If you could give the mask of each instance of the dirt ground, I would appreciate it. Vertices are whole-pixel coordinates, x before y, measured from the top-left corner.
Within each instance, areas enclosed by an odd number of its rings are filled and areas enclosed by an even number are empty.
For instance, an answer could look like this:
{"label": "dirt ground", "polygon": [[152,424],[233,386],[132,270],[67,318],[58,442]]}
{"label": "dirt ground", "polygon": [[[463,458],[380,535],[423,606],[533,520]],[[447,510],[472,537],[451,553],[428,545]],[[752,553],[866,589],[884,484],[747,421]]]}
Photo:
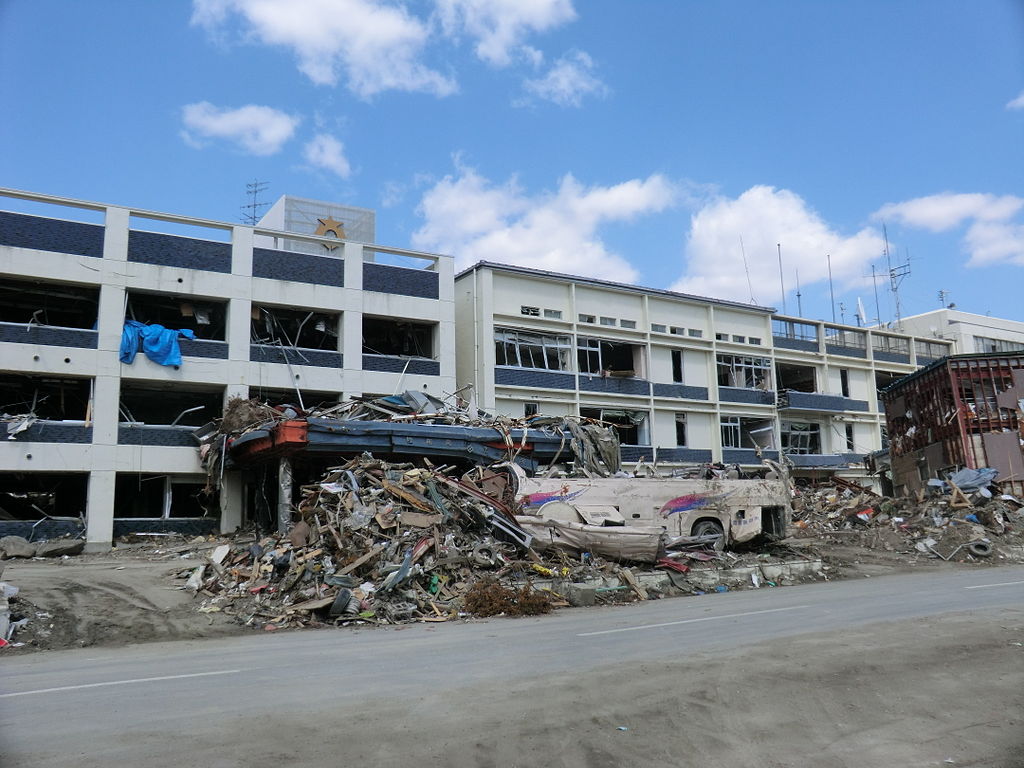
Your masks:
{"label": "dirt ground", "polygon": [[[21,591],[12,604],[13,619],[29,617],[28,625],[18,630],[12,640],[23,645],[4,648],[0,653],[7,655],[75,647],[124,645],[151,641],[208,638],[256,631],[223,612],[202,613],[197,610],[203,602],[181,588],[185,582],[180,576],[205,561],[204,556],[216,546],[216,541],[188,545],[178,541],[165,546],[121,546],[108,553],[58,559],[4,560],[1,580],[17,586]],[[872,577],[888,573],[957,568],[989,568],[1019,560],[999,556],[975,562],[946,562],[917,554],[912,556],[875,548],[815,541],[813,548],[801,547],[810,556],[820,556],[825,565],[820,575],[807,577],[811,580]]]}

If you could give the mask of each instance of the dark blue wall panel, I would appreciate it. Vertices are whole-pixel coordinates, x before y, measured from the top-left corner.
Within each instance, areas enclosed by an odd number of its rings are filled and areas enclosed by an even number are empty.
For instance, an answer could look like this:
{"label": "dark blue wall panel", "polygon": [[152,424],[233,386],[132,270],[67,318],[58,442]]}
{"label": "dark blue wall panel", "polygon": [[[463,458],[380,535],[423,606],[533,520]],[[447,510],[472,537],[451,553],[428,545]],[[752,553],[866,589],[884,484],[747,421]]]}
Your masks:
{"label": "dark blue wall panel", "polygon": [[131,230],[129,234],[128,249],[128,261],[142,263],[224,273],[231,273],[231,244],[136,230]]}
{"label": "dark blue wall panel", "polygon": [[257,248],[253,248],[253,276],[281,280],[342,287],[344,284],[344,261],[340,258],[331,258],[303,253]]}
{"label": "dark blue wall panel", "polygon": [[14,323],[0,323],[0,342],[19,343],[97,349],[97,332],[93,330],[20,324]]}
{"label": "dark blue wall panel", "polygon": [[440,375],[440,362],[422,358],[397,357],[378,355],[363,355],[362,357],[362,368],[366,371],[375,371],[400,373],[405,372],[410,374],[435,376]]}
{"label": "dark blue wall panel", "polygon": [[0,212],[0,245],[80,255],[97,258],[103,258],[104,233],[104,226],[5,212]]}
{"label": "dark blue wall panel", "polygon": [[439,277],[437,272],[420,269],[413,269],[366,262],[363,267],[363,290],[435,299],[439,298]]}
{"label": "dark blue wall panel", "polygon": [[495,374],[495,383],[499,385],[562,390],[576,390],[576,375],[571,373],[551,371],[540,369],[497,367],[493,370]]}

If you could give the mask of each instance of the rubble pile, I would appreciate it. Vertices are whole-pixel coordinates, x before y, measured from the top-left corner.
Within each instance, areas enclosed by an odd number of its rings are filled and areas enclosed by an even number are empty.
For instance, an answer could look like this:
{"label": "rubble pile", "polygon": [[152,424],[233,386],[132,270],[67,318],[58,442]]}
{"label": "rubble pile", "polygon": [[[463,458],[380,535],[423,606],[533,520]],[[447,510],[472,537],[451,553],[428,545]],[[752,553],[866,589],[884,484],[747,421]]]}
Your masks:
{"label": "rubble pile", "polygon": [[[532,539],[515,521],[508,490],[500,473],[479,467],[459,477],[450,474],[452,468],[390,463],[364,455],[328,471],[320,482],[304,487],[289,534],[268,536],[250,545],[224,544],[212,551],[206,564],[185,572],[188,588],[202,596],[200,612],[228,611],[247,624],[276,628],[326,622],[394,623],[411,620],[444,620],[498,599],[493,591],[471,591],[482,579],[528,582],[529,578],[564,570],[560,559],[544,564],[531,547]],[[507,612],[535,613],[548,604],[548,597],[535,596],[529,586],[505,597]],[[574,570],[595,570],[603,567],[597,560]]]}
{"label": "rubble pile", "polygon": [[[842,479],[834,479],[828,485],[799,489],[793,503],[794,536],[907,554],[916,557],[964,560],[986,559],[998,552],[1002,556],[1020,555],[1024,546],[1024,504],[1012,496],[1002,494],[988,476],[985,484],[962,488],[954,482],[934,481],[915,498],[891,498],[882,496]],[[969,497],[965,491],[974,491]]]}

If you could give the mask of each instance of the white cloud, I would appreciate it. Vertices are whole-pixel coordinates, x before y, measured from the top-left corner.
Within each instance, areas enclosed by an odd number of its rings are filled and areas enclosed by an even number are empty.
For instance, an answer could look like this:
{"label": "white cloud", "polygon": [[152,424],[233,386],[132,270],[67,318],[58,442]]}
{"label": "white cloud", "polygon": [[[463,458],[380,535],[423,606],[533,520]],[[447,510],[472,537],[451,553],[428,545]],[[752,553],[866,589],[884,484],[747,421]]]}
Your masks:
{"label": "white cloud", "polygon": [[909,226],[940,232],[955,228],[968,219],[991,221],[1004,220],[1013,216],[1024,206],[1024,199],[1008,195],[1002,196],[978,193],[941,193],[898,203],[887,203],[873,217],[880,220],[896,219]]}
{"label": "white cloud", "polygon": [[306,161],[313,166],[327,170],[344,179],[351,175],[351,167],[344,153],[344,148],[342,143],[331,135],[322,133],[317,135],[305,145],[303,155]]}
{"label": "white cloud", "polygon": [[966,224],[967,228],[962,245],[969,256],[968,266],[982,266],[1005,262],[1024,266],[1024,225],[1014,220],[1024,208],[1024,198],[1011,195],[1000,196],[984,193],[951,193],[947,192],[913,199],[903,202],[886,204],[873,215],[877,219],[894,220],[907,226],[938,232],[947,231]]}
{"label": "white cloud", "polygon": [[415,247],[454,255],[458,269],[483,260],[628,282],[635,281],[638,273],[623,257],[608,250],[598,234],[602,223],[627,220],[666,209],[674,201],[675,189],[664,177],[655,174],[645,179],[634,179],[612,186],[586,187],[569,174],[561,179],[557,191],[529,196],[514,179],[495,185],[473,169],[458,165],[456,174],[444,177],[425,193],[417,210],[426,222],[413,236]]}
{"label": "white cloud", "polygon": [[202,139],[222,139],[233,142],[252,154],[265,156],[275,154],[291,138],[301,119],[266,106],[248,105],[236,109],[220,108],[206,101],[185,105],[182,111],[185,128],[183,136],[187,142],[194,146],[202,146]]}
{"label": "white cloud", "polygon": [[1006,109],[1013,110],[1024,110],[1024,90],[1019,95],[1006,104]]}
{"label": "white cloud", "polygon": [[335,85],[343,72],[349,89],[365,99],[385,90],[397,90],[425,92],[443,96],[454,92],[457,86],[452,79],[424,65],[420,60],[429,36],[428,25],[401,6],[370,0],[194,0],[192,22],[218,34],[234,13],[241,17],[249,34],[262,43],[290,48],[297,58],[299,69],[318,85]]}
{"label": "white cloud", "polygon": [[735,199],[719,197],[706,204],[692,216],[690,232],[685,246],[686,272],[671,288],[692,294],[750,302],[769,304],[781,301],[777,243],[781,244],[784,278],[788,294],[795,289],[797,271],[802,287],[828,279],[828,254],[834,279],[849,284],[859,282],[866,266],[882,252],[884,244],[881,234],[867,227],[851,236],[845,236],[834,230],[798,195],[788,190],[759,185],[752,187]]}
{"label": "white cloud", "polygon": [[547,100],[566,107],[579,107],[584,97],[588,95],[603,96],[607,94],[608,88],[597,78],[592,73],[594,65],[590,56],[581,51],[574,51],[559,59],[543,77],[525,81],[524,86],[527,91],[536,97]]}
{"label": "white cloud", "polygon": [[514,52],[535,62],[538,51],[523,45],[523,39],[530,33],[547,31],[575,19],[576,14],[571,0],[436,0],[438,14],[443,30],[450,36],[457,36],[463,32],[476,41],[475,52],[480,59],[494,66],[503,67],[511,64]]}

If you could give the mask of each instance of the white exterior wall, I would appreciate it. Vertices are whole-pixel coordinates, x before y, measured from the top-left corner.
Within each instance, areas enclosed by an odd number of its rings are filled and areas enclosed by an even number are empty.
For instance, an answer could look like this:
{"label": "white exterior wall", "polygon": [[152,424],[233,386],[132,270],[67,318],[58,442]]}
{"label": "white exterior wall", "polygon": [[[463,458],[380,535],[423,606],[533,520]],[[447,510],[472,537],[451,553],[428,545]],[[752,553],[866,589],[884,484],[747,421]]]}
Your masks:
{"label": "white exterior wall", "polygon": [[953,309],[940,309],[902,319],[903,332],[925,338],[947,339],[954,342],[958,354],[978,352],[974,338],[975,336],[1002,340],[1018,344],[1024,344],[1024,322],[975,314]]}
{"label": "white exterior wall", "polygon": [[[113,530],[113,488],[117,472],[165,474],[206,480],[195,447],[118,445],[119,403],[121,381],[223,389],[225,398],[248,395],[250,388],[300,389],[341,394],[388,393],[413,388],[439,395],[455,391],[455,302],[452,258],[374,246],[374,250],[427,261],[439,277],[438,300],[362,290],[363,252],[362,244],[331,241],[338,248],[330,253],[344,260],[345,287],[252,277],[252,251],[256,234],[271,239],[284,233],[0,189],[0,209],[6,196],[105,211],[103,259],[0,244],[0,277],[69,283],[99,288],[97,349],[0,342],[0,372],[82,377],[94,380],[92,439],[90,444],[0,441],[0,471],[89,472],[87,539],[92,548],[108,546]],[[186,356],[179,370],[153,363],[140,352],[131,366],[118,361],[127,289],[181,297],[205,298],[228,302],[226,328],[227,359]],[[253,303],[341,314],[338,349],[343,355],[344,369],[250,361],[250,314]],[[225,273],[128,261],[128,239],[130,215],[212,228],[228,234],[231,245],[231,273]],[[436,323],[434,354],[441,366],[438,376],[362,370],[362,315]],[[223,500],[222,525],[232,529],[240,522],[240,485],[232,479]]]}

